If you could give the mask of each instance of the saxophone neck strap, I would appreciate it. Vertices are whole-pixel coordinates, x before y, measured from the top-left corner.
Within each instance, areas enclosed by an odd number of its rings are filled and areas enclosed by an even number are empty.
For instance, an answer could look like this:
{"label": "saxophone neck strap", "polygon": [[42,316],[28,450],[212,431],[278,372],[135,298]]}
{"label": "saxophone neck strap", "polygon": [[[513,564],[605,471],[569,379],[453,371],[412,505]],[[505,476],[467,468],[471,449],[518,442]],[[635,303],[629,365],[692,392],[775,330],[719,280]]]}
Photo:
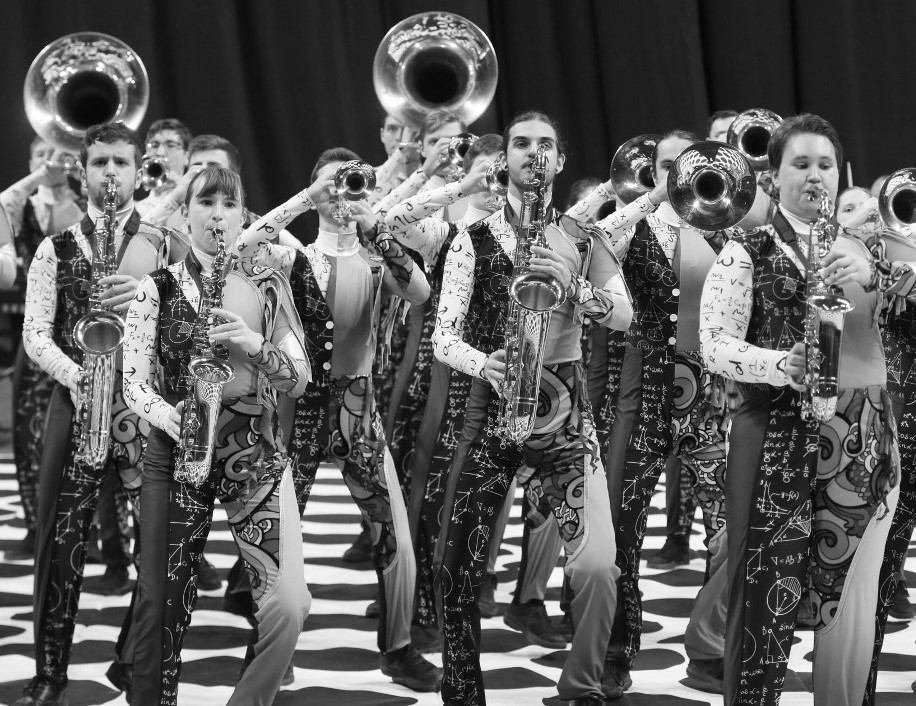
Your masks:
{"label": "saxophone neck strap", "polygon": [[[139,214],[135,208],[125,223],[122,242],[117,254],[117,264],[120,265],[129,243],[132,237],[138,232],[141,221]],[[95,229],[95,224],[88,214],[86,213],[80,223],[80,230],[89,242],[91,250],[95,256],[95,245],[94,240],[90,237]]]}

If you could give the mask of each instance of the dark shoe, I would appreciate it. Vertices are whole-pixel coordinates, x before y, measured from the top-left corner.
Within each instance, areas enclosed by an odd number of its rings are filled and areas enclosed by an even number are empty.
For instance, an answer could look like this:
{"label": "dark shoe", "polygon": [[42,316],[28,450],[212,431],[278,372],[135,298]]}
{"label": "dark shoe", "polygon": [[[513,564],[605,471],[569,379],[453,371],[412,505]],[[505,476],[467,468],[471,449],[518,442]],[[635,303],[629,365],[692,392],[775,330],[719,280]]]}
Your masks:
{"label": "dark shoe", "polygon": [[916,618],[916,611],[910,601],[906,585],[898,580],[889,610],[889,616],[898,620],[911,620]]}
{"label": "dark shoe", "polygon": [[132,674],[132,666],[116,661],[109,666],[106,672],[106,676],[110,683],[119,691],[124,692],[128,703],[132,700],[131,688]]}
{"label": "dark shoe", "polygon": [[566,647],[567,642],[552,626],[543,603],[539,601],[531,601],[524,604],[511,603],[504,616],[504,623],[508,626],[523,633],[527,640],[533,644],[547,648],[556,649],[562,649]]}
{"label": "dark shoe", "polygon": [[689,551],[689,536],[668,536],[661,550],[647,560],[647,568],[667,570],[676,568],[677,566],[689,564],[690,560]]}
{"label": "dark shoe", "polygon": [[800,629],[813,629],[816,625],[816,616],[810,598],[810,593],[806,590],[802,594],[796,619],[796,627]]}
{"label": "dark shoe", "polygon": [[344,553],[342,557],[343,561],[350,563],[362,563],[371,561],[373,557],[373,548],[368,527],[363,526],[362,530],[353,543]]}
{"label": "dark shoe", "polygon": [[23,696],[16,700],[12,706],[67,706],[68,702],[65,695],[66,686],[59,686],[41,677],[34,677],[30,683],[23,691]]}
{"label": "dark shoe", "polygon": [[590,694],[590,695],[573,699],[568,702],[569,706],[603,706],[606,702],[604,697],[598,695]]}
{"label": "dark shoe", "polygon": [[364,615],[368,618],[378,618],[380,615],[380,608],[379,601],[376,599],[371,602],[367,607]]}
{"label": "dark shoe", "polygon": [[614,700],[622,698],[624,693],[632,686],[632,680],[628,669],[616,663],[606,663],[604,669],[601,681],[601,686],[605,699],[610,700]]}
{"label": "dark shoe", "polygon": [[569,613],[565,613],[561,616],[551,617],[551,623],[555,631],[564,638],[568,642],[572,642],[574,634],[574,626],[571,615]]}
{"label": "dark shoe", "polygon": [[496,601],[495,594],[497,583],[497,578],[495,574],[487,574],[481,587],[481,592],[478,604],[479,611],[482,618],[489,618],[496,617],[503,614],[502,608]]}
{"label": "dark shoe", "polygon": [[34,545],[35,541],[34,532],[29,530],[24,538],[13,544],[10,550],[7,550],[4,554],[4,559],[15,561],[32,559],[34,556]]}
{"label": "dark shoe", "polygon": [[690,659],[687,668],[687,678],[682,682],[691,688],[708,693],[723,694],[724,664],[723,659],[697,660]]}
{"label": "dark shoe", "polygon": [[248,591],[234,591],[226,593],[223,599],[222,606],[224,611],[243,617],[250,620],[254,618],[255,609],[252,594]]}
{"label": "dark shoe", "polygon": [[121,566],[108,566],[101,577],[90,577],[84,580],[83,585],[83,590],[90,593],[105,595],[123,595],[131,591],[133,587],[133,583],[130,579],[127,567]]}
{"label": "dark shoe", "polygon": [[435,624],[425,625],[414,624],[411,628],[411,643],[418,652],[422,654],[433,653],[439,653],[442,649],[442,635],[438,628]]}
{"label": "dark shoe", "polygon": [[198,574],[197,584],[199,589],[210,591],[211,590],[219,590],[222,586],[222,582],[215,567],[204,557],[202,557]]}
{"label": "dark shoe", "polygon": [[384,675],[388,676],[396,683],[418,692],[434,692],[439,690],[442,677],[442,670],[434,665],[419,654],[410,644],[403,648],[389,652],[380,654],[379,661],[380,669]]}

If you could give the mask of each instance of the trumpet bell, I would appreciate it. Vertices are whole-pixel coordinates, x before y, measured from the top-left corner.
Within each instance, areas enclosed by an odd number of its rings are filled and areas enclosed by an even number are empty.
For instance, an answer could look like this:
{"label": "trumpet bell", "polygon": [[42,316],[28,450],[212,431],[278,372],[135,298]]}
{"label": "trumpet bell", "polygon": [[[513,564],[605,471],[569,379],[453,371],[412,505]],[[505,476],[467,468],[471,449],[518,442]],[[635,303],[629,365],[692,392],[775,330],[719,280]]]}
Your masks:
{"label": "trumpet bell", "polygon": [[141,176],[143,187],[147,189],[159,188],[168,180],[170,172],[169,162],[165,158],[152,156],[145,156],[141,165]]}
{"label": "trumpet bell", "polygon": [[733,226],[743,219],[750,210],[756,195],[756,178],[748,159],[738,150],[723,143],[715,142],[700,142],[684,150],[675,161],[668,173],[667,189],[670,203],[679,217],[691,226],[699,230],[715,231]]}
{"label": "trumpet bell", "polygon": [[24,101],[27,117],[36,133],[54,147],[69,152],[77,152],[87,129],[94,125],[119,120],[135,130],[141,124],[149,99],[149,84],[146,70],[138,55],[125,43],[109,35],[92,32],[81,32],[65,36],[46,46],[34,59],[27,73],[24,88]]}
{"label": "trumpet bell", "polygon": [[897,171],[890,175],[883,185],[878,196],[879,212],[884,223],[890,230],[902,236],[908,237],[916,235],[916,168],[905,168]]}
{"label": "trumpet bell", "polygon": [[334,186],[338,194],[343,196],[347,200],[356,201],[368,198],[374,191],[376,184],[376,178],[374,170],[370,164],[360,160],[351,160],[340,165],[335,173],[334,180]]}
{"label": "trumpet bell", "polygon": [[477,25],[458,15],[445,12],[427,12],[408,17],[391,28],[377,49],[373,65],[373,81],[378,98],[386,112],[405,124],[418,127],[427,113],[439,109],[455,112],[466,125],[473,122],[484,112],[494,96],[498,77],[498,67],[495,51],[488,37]]}
{"label": "trumpet bell", "polygon": [[630,203],[640,196],[651,191],[655,184],[652,174],[652,154],[661,135],[653,134],[643,134],[628,140],[619,147],[612,160],[610,174],[612,185],[617,196],[625,203]]}
{"label": "trumpet bell", "polygon": [[727,133],[726,142],[744,154],[755,171],[763,171],[769,168],[767,150],[770,139],[783,120],[779,115],[772,111],[765,109],[750,109],[738,115],[732,123]]}

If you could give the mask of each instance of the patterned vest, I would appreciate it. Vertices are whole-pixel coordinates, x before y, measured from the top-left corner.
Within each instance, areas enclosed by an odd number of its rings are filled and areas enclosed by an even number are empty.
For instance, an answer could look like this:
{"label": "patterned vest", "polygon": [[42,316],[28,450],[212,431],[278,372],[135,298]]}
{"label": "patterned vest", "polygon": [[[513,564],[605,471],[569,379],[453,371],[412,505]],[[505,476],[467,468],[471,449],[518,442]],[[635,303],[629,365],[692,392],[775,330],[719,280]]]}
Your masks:
{"label": "patterned vest", "polygon": [[[186,369],[193,352],[193,332],[197,317],[197,310],[185,296],[176,277],[169,269],[163,268],[149,275],[157,287],[160,305],[159,326],[156,349],[160,368],[162,372],[162,394],[165,400],[173,405],[185,397],[187,393]],[[186,260],[189,270],[192,266],[190,255]]]}
{"label": "patterned vest", "polygon": [[508,286],[513,270],[513,264],[491,233],[488,219],[472,225],[468,230],[476,255],[474,273],[474,285],[464,328],[465,338],[470,345],[488,355],[504,346],[506,319],[509,298]]}
{"label": "patterned vest", "polygon": [[672,293],[678,286],[679,280],[648,223],[644,218],[637,225],[623,264],[624,276],[632,292],[634,313],[632,323],[627,334],[627,342],[635,348],[646,350],[664,348],[675,343],[677,331],[676,317],[678,310],[678,297]]}

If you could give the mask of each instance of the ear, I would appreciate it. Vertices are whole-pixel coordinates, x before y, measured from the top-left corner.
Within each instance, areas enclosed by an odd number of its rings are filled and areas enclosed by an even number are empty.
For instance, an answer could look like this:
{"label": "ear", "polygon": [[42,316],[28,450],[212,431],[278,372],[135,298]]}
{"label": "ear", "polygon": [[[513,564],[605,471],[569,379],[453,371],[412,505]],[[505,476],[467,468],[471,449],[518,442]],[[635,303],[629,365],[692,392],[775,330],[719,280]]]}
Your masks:
{"label": "ear", "polygon": [[80,169],[79,176],[80,185],[82,193],[88,194],[88,187],[87,174],[85,169]]}
{"label": "ear", "polygon": [[565,164],[566,154],[558,154],[556,168],[556,173],[559,174],[563,169]]}
{"label": "ear", "polygon": [[135,174],[135,179],[134,190],[139,189],[142,183],[142,170],[138,169]]}
{"label": "ear", "polygon": [[189,210],[186,204],[182,204],[179,210],[183,219],[187,220]]}

